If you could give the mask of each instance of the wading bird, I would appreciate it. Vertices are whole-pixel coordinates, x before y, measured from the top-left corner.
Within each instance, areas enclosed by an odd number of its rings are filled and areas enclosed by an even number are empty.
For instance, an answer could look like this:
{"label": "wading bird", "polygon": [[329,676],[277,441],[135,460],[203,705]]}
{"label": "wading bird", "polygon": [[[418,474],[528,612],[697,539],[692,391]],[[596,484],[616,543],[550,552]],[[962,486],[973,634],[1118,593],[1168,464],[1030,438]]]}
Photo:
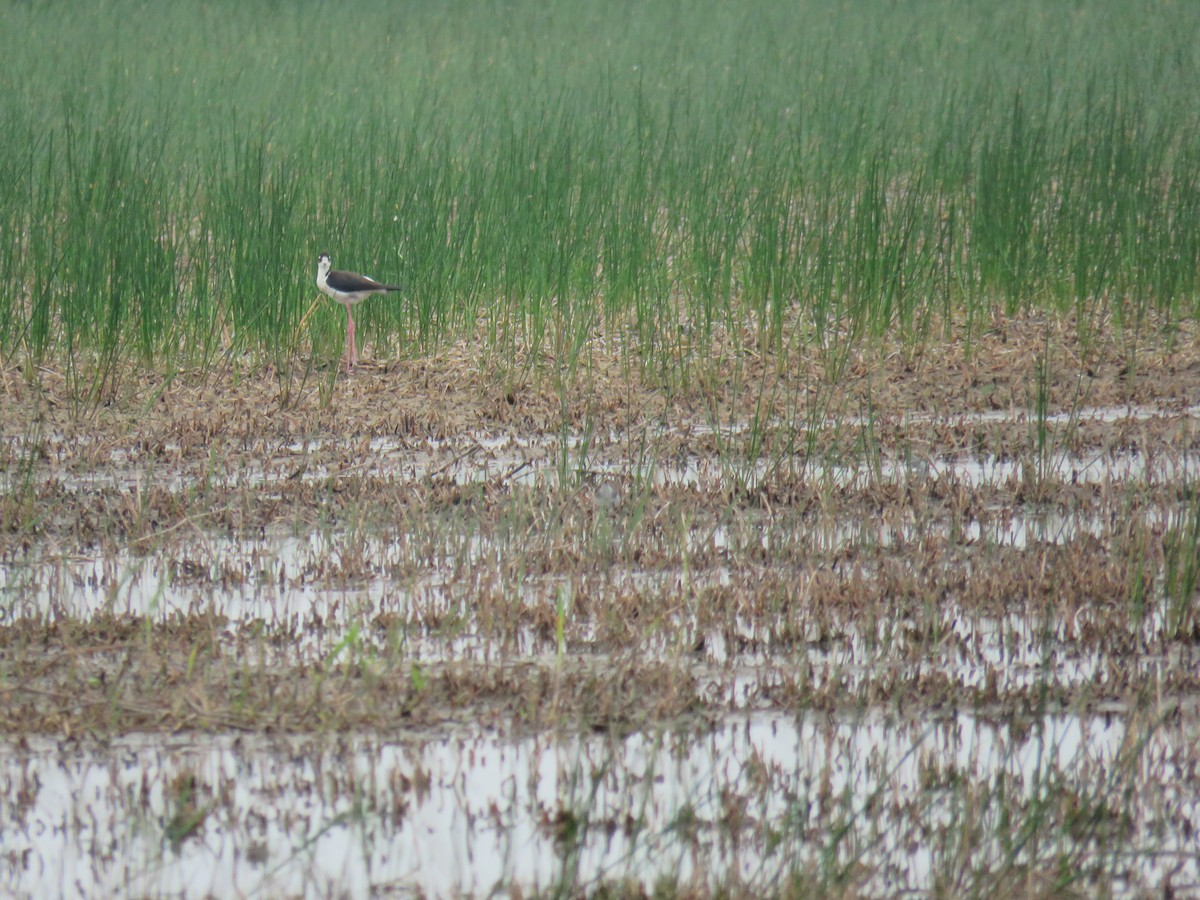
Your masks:
{"label": "wading bird", "polygon": [[320,291],[345,306],[348,318],[346,362],[348,373],[357,362],[357,351],[355,339],[355,329],[351,306],[372,295],[402,290],[399,286],[383,284],[363,275],[331,269],[330,255],[322,252],[318,261],[316,283]]}

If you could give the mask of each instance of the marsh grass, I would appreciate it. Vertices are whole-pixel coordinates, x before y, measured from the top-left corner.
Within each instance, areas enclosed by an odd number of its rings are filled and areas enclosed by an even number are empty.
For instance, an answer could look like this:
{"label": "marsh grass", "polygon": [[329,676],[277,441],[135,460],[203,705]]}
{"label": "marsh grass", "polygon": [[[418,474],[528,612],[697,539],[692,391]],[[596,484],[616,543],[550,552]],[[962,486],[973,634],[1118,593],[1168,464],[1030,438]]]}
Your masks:
{"label": "marsh grass", "polygon": [[1187,639],[1190,634],[1193,640],[1200,631],[1200,624],[1196,617],[1197,588],[1200,584],[1200,498],[1195,482],[1187,484],[1185,504],[1179,514],[1169,523],[1163,538],[1163,591],[1165,631],[1174,638]]}
{"label": "marsh grass", "polygon": [[[1195,15],[1163,2],[1148,13],[1113,0],[1066,11],[1028,0],[993,9],[924,0],[863,14],[823,3],[659,4],[356,5],[140,4],[119,0],[65,17],[50,3],[5,3],[9,55],[0,91],[0,353],[29,383],[60,376],[75,412],[115,405],[147,368],[166,374],[89,449],[59,435],[59,468],[47,466],[48,426],[33,407],[25,436],[0,448],[11,732],[203,730],[324,732],[441,727],[451,716],[486,727],[648,736],[725,713],[862,717],[971,708],[1039,741],[1055,709],[1090,715],[1094,686],[1073,680],[1080,656],[1102,657],[1114,696],[1190,698],[1200,522],[1193,484],[1080,487],[1065,480],[1088,385],[1055,342],[995,350],[1006,324],[1066,320],[1083,359],[1126,331],[1130,374],[1149,344],[1169,404],[1188,391],[1159,349],[1197,309],[1200,209]],[[632,829],[642,840],[761,840],[790,864],[765,886],[791,894],[864,892],[897,766],[930,752],[910,822],[934,855],[932,887],[966,895],[1108,886],[1128,858],[1119,801],[1154,787],[1138,756],[1161,724],[1128,713],[1131,750],[1104,780],[1056,768],[1053,735],[1020,773],[974,782],[919,735],[896,761],[848,758],[866,791],[832,789],[828,768],[788,799],[785,814],[756,833],[737,807],[777,797],[750,770],[718,817],[687,796],[663,836]],[[345,313],[315,294],[312,263],[325,250],[341,265],[407,285],[403,298],[372,298],[355,313],[375,359],[472,345],[449,365],[349,383],[339,375]],[[556,818],[562,894],[578,893],[588,840],[610,826],[594,800],[609,770],[577,763]],[[71,591],[19,554],[57,540],[121,560],[94,578],[112,593],[85,619],[57,601]],[[1032,517],[1056,501],[1076,518],[1052,539],[974,538],[998,517]],[[1028,415],[1025,422],[930,427],[951,397],[970,418],[983,390]],[[177,845],[204,826],[203,784],[177,782],[164,832]],[[456,482],[463,454],[489,454],[475,429],[533,440],[468,485]],[[259,562],[245,547],[286,516],[313,552]],[[952,474],[962,454],[1015,460],[1022,482],[975,485]],[[319,409],[274,424],[251,385],[271,369],[284,407],[316,390]],[[944,368],[928,362],[956,341],[993,350],[977,386],[970,355]],[[265,618],[228,623],[217,608],[221,597],[253,595]],[[220,395],[190,406],[176,373],[210,372]],[[194,531],[206,543],[220,529],[223,549],[165,563]],[[1142,440],[1128,422],[1093,437],[1092,450]],[[206,609],[171,608],[190,577],[211,600]],[[923,365],[948,383],[889,393]],[[1145,664],[1146,643],[1184,660],[1176,672]],[[745,666],[756,680],[749,699],[724,682]],[[1167,495],[1165,528],[1145,513]],[[1149,440],[1178,451],[1162,424]],[[305,608],[267,623],[291,599]]]}
{"label": "marsh grass", "polygon": [[785,325],[797,308],[819,342],[844,325],[852,342],[897,328],[921,345],[933,314],[963,309],[978,322],[993,308],[1070,310],[1084,335],[1114,321],[1135,325],[1149,308],[1183,318],[1195,312],[1200,254],[1200,156],[1193,147],[1196,21],[1165,4],[1144,17],[1113,1],[1070,13],[1025,2],[987,11],[932,0],[863,17],[813,2],[784,10],[763,2],[740,17],[702,0],[675,9],[591,8],[560,0],[547,9],[529,4],[463,10],[359,4],[339,39],[363,48],[353,61],[339,55],[316,22],[339,16],[321,4],[257,7],[114,4],[82,10],[63,22],[48,4],[5,4],[9,33],[21,33],[0,102],[0,260],[9,287],[0,299],[0,352],[65,362],[81,398],[93,404],[126,360],[211,366],[242,352],[282,369],[311,354],[332,361],[344,325],[334,304],[314,304],[313,259],[327,249],[339,264],[407,284],[406,297],[361,306],[362,335],[383,354],[434,347],[487,323],[491,351],[504,360],[519,343],[529,366],[548,354],[571,377],[595,325],[628,335],[636,364],[670,384],[688,383],[704,368],[712,329],[754,323],[763,346],[788,347]]}

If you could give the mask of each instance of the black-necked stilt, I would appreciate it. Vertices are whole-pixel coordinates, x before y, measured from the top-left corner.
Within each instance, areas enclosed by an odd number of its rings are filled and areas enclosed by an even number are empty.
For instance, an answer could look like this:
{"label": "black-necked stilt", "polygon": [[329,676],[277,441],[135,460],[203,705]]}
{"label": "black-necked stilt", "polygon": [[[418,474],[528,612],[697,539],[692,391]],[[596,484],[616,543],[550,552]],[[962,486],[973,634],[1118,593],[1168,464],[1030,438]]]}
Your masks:
{"label": "black-necked stilt", "polygon": [[357,363],[357,352],[355,338],[355,329],[351,306],[372,295],[402,290],[399,286],[384,284],[366,276],[344,271],[332,270],[330,256],[326,253],[321,253],[318,262],[316,282],[319,289],[336,301],[345,306],[348,317],[347,344],[347,372]]}

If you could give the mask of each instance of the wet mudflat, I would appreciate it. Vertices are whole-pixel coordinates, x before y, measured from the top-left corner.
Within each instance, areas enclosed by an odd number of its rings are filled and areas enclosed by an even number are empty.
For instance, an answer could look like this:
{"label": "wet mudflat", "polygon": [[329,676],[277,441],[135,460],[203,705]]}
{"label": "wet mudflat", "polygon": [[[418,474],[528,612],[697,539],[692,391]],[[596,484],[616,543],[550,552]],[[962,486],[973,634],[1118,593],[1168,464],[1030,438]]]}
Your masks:
{"label": "wet mudflat", "polygon": [[[980,866],[1001,893],[1046,888],[1054,872],[1031,873],[1012,860],[1016,843],[1031,842],[1023,854],[1070,857],[1119,841],[1146,851],[1109,862],[1107,876],[1139,883],[1190,878],[1195,852],[1183,829],[1197,815],[1194,794],[1174,781],[1174,761],[1195,733],[1195,716],[1160,727],[1135,715],[1048,715],[1032,726],[961,712],[920,720],[866,711],[854,716],[752,714],[692,732],[514,735],[467,727],[429,734],[270,737],[262,735],[127,736],[97,746],[39,738],[7,750],[1,776],[16,796],[34,795],[5,817],[11,851],[4,863],[6,879],[38,895],[70,893],[82,884],[92,891],[227,896],[233,893],[355,895],[420,886],[431,895],[484,894],[505,883],[553,892],[568,878],[578,882],[686,884],[689,891],[710,891],[732,881],[768,891],[787,890],[801,865],[826,882],[852,878],[858,891],[887,894],[907,884],[978,885]],[[1012,816],[1061,818],[1061,834],[1005,833]],[[1133,752],[1160,777],[1133,776],[1126,757]],[[1136,784],[1135,802],[1111,806],[1107,798]],[[1153,738],[1139,747],[1131,730],[1153,729]]]}
{"label": "wet mudflat", "polygon": [[474,360],[466,348],[332,377],[230,372],[119,385],[85,409],[53,372],[5,374],[0,629],[0,885],[18,895],[121,889],[152,895],[431,893],[622,891],[882,894],[908,889],[1006,894],[1197,888],[1200,510],[1197,492],[1200,350],[1191,332],[1077,344],[1069,327],[1018,319],[920,358],[898,348],[774,359],[732,352],[687,391],[635,372],[600,341],[572,378]]}

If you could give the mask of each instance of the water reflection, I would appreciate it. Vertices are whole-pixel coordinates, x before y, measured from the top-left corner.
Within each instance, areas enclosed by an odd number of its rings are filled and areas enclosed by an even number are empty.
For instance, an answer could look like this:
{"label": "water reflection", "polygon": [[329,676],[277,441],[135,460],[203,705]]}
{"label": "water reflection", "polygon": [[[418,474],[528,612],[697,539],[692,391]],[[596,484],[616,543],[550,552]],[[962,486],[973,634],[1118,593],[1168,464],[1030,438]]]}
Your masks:
{"label": "water reflection", "polygon": [[[1159,727],[1157,717],[1119,709],[1104,715],[1053,714],[1033,720],[990,720],[963,713],[909,722],[875,712],[858,718],[753,716],[734,718],[701,735],[667,731],[625,737],[513,738],[463,725],[452,734],[273,739],[255,736],[132,736],[98,744],[31,739],[2,747],[0,772],[0,891],[17,896],[125,893],[199,895],[419,892],[435,895],[484,894],[508,885],[542,891],[629,880],[648,890],[662,880],[707,891],[732,884],[751,891],[779,889],[790,878],[820,879],[852,864],[864,891],[930,890],[948,870],[981,873],[1009,862],[1013,830],[1030,827],[1023,864],[1049,870],[1074,853],[1139,848],[1140,856],[1111,867],[1127,890],[1158,883],[1169,869],[1180,884],[1200,877],[1195,854],[1197,722],[1193,711]],[[195,831],[174,846],[167,833],[179,812],[179,784],[195,784],[195,802],[205,813]],[[1116,795],[1125,805],[1063,832],[1063,815]]]}

